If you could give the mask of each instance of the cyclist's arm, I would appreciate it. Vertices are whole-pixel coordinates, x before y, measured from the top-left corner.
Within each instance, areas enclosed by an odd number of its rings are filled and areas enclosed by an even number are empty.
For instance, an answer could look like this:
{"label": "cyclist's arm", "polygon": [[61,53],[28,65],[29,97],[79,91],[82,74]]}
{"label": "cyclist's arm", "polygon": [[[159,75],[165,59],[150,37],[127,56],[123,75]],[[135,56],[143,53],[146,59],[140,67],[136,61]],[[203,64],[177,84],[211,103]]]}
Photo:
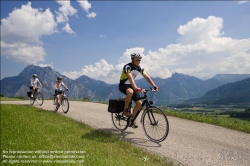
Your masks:
{"label": "cyclist's arm", "polygon": [[32,79],[31,80],[31,84],[33,91],[35,89],[35,85]]}
{"label": "cyclist's arm", "polygon": [[152,79],[145,73],[144,72],[143,76],[148,82],[148,83],[154,87],[156,87],[156,86]]}
{"label": "cyclist's arm", "polygon": [[38,82],[42,88],[42,85],[40,81],[38,79]]}
{"label": "cyclist's arm", "polygon": [[34,87],[34,84],[32,80],[30,81],[30,85]]}
{"label": "cyclist's arm", "polygon": [[126,75],[131,85],[135,90],[137,87],[131,73],[129,72],[127,72]]}
{"label": "cyclist's arm", "polygon": [[62,82],[62,86],[66,89],[68,89],[66,85],[63,83]]}

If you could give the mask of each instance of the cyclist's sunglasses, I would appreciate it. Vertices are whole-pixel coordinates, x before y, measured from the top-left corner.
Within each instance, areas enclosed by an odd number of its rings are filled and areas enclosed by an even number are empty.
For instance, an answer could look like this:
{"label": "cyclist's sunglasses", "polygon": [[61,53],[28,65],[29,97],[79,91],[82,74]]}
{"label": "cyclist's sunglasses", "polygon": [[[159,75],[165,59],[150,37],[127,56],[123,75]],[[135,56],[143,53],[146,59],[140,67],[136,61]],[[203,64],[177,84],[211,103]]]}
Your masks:
{"label": "cyclist's sunglasses", "polygon": [[140,62],[142,60],[137,59],[135,60],[134,61]]}

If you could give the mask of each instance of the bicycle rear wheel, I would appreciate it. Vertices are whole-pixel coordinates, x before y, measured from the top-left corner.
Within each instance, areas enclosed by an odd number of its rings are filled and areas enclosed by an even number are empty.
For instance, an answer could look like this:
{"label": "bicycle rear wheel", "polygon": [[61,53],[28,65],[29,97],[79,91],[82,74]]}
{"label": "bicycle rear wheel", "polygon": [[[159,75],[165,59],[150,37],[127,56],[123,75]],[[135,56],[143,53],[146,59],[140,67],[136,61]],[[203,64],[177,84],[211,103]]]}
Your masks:
{"label": "bicycle rear wheel", "polygon": [[129,124],[128,123],[129,118],[124,115],[123,112],[119,112],[121,113],[111,113],[111,116],[113,124],[115,128],[122,132],[123,131],[125,131],[128,127]]}
{"label": "bicycle rear wheel", "polygon": [[66,114],[68,112],[69,108],[69,103],[67,98],[64,98],[61,105],[62,107],[63,112]]}
{"label": "bicycle rear wheel", "polygon": [[150,106],[149,110],[146,110],[142,116],[142,121],[143,129],[147,138],[153,142],[157,142],[155,143],[161,142],[165,140],[168,134],[169,130],[169,125],[168,120],[166,116],[159,108]]}
{"label": "bicycle rear wheel", "polygon": [[37,96],[37,99],[36,100],[40,107],[43,103],[44,101],[44,100],[43,96],[40,92]]}

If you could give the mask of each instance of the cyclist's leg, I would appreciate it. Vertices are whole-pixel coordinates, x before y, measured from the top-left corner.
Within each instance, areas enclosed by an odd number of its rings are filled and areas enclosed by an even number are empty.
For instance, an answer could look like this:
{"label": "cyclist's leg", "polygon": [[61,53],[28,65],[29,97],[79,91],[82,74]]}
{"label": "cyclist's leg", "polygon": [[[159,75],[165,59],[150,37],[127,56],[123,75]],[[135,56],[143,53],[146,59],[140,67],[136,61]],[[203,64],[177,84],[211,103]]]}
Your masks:
{"label": "cyclist's leg", "polygon": [[59,94],[57,94],[56,97],[56,104],[58,108],[59,106],[59,101],[58,103],[59,99]]}
{"label": "cyclist's leg", "polygon": [[132,118],[134,118],[142,104],[142,101],[140,100],[138,100],[134,102],[136,103],[136,104],[133,110]]}
{"label": "cyclist's leg", "polygon": [[119,84],[119,90],[126,95],[125,100],[125,102],[124,111],[123,111],[126,116],[130,116],[131,114],[130,110],[128,110],[129,104],[131,100],[133,93],[133,88],[132,90],[131,86],[124,84]]}
{"label": "cyclist's leg", "polygon": [[31,91],[31,96],[32,98],[35,91],[35,87],[33,86],[30,87]]}
{"label": "cyclist's leg", "polygon": [[35,93],[37,97],[38,94],[38,88],[36,87],[34,87],[34,95]]}
{"label": "cyclist's leg", "polygon": [[59,100],[59,95],[58,90],[55,90],[55,96],[56,100],[55,103],[57,106],[58,107],[59,107],[58,98]]}
{"label": "cyclist's leg", "polygon": [[125,108],[128,108],[128,106],[130,102],[133,95],[133,90],[131,88],[127,88],[126,91],[125,104]]}
{"label": "cyclist's leg", "polygon": [[142,101],[138,98],[140,98],[140,96],[139,92],[133,89],[133,92],[132,99],[135,103],[136,104],[133,110],[133,114],[132,117],[134,118],[142,104]]}
{"label": "cyclist's leg", "polygon": [[[132,98],[134,101],[136,105],[135,106],[133,109],[133,110],[132,118],[133,120],[136,115],[142,104],[142,101],[139,99],[137,99],[141,97],[140,96],[138,92],[136,91],[134,91],[134,93],[132,97]],[[137,122],[135,120],[134,123],[133,122],[132,127],[136,128],[139,126],[135,123]]]}

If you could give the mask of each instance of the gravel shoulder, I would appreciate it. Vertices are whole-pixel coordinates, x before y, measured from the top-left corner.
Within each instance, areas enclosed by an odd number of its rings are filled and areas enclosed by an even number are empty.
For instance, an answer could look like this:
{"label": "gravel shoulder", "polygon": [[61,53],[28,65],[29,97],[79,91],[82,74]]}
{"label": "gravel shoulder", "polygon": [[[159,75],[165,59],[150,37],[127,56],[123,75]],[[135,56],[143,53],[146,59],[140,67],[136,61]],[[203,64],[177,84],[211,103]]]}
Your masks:
{"label": "gravel shoulder", "polygon": [[[143,132],[141,124],[137,122],[139,124],[139,128],[135,129],[129,128],[123,133],[115,132],[119,137],[128,141],[137,146],[166,157],[183,165],[198,166],[205,165],[210,166],[234,166],[238,165],[243,166],[250,166],[250,134],[232,130],[218,126],[182,119],[174,117],[168,116],[170,127],[169,134],[165,141],[158,143],[154,143],[148,140]],[[108,131],[115,131],[111,120],[111,114],[107,112],[108,105],[104,104],[94,103],[88,102],[70,101],[70,108],[68,113],[64,114],[60,107],[58,113],[89,125],[96,129]],[[53,100],[45,100],[43,105],[39,106],[35,102],[34,106],[49,111],[53,111]],[[29,105],[29,101],[1,101],[1,104],[14,104]]]}

